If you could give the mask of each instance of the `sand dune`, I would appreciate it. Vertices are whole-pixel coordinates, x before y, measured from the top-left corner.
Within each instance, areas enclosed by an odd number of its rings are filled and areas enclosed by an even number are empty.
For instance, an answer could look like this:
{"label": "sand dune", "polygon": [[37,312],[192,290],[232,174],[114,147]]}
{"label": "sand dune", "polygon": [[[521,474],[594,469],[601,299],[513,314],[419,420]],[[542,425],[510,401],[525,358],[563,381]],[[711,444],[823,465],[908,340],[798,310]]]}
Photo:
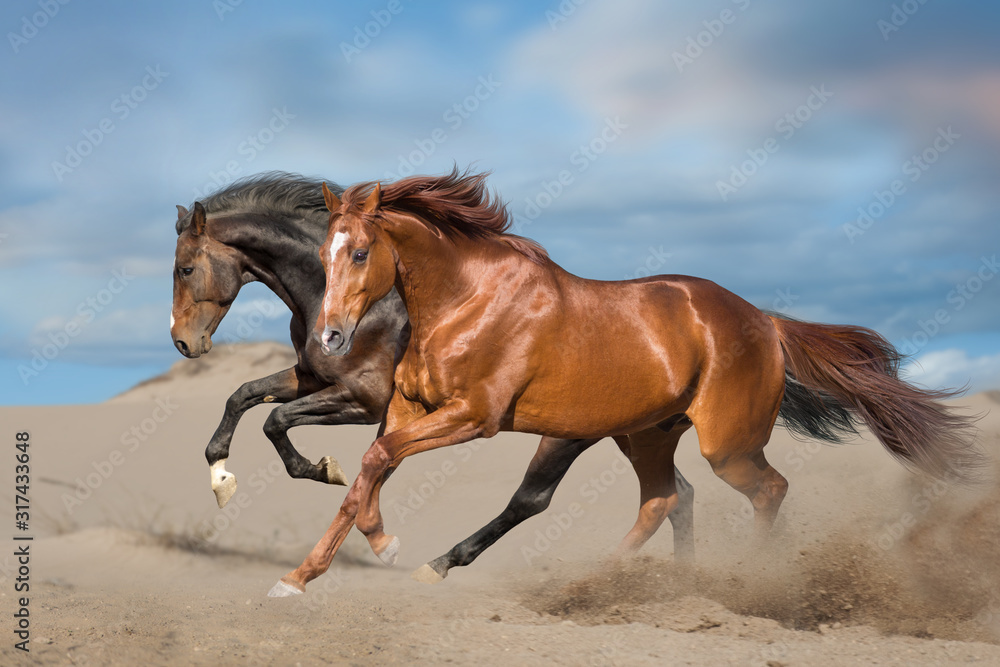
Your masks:
{"label": "sand dune", "polygon": [[[670,527],[666,524],[634,562],[612,564],[604,560],[634,521],[638,491],[632,472],[623,473],[612,442],[601,443],[576,462],[547,511],[514,530],[470,567],[455,569],[446,581],[433,587],[410,581],[408,572],[445,551],[498,513],[516,487],[538,441],[533,436],[511,434],[413,457],[396,472],[381,493],[387,529],[402,539],[401,559],[393,570],[383,567],[355,532],[328,572],[303,597],[267,599],[268,588],[303,557],[329,524],[345,493],[344,488],[288,479],[261,428],[269,407],[252,409],[236,433],[228,468],[239,477],[240,493],[225,511],[216,507],[203,452],[229,394],[244,381],[291,366],[295,355],[285,346],[267,343],[218,348],[199,360],[180,360],[171,370],[101,405],[0,409],[8,433],[28,428],[32,436],[31,654],[15,651],[9,630],[14,604],[12,556],[0,558],[5,641],[0,650],[2,664],[193,664],[439,663],[607,665],[718,664],[759,665],[949,664],[971,660],[1000,665],[1000,497],[993,482],[974,489],[952,488],[906,472],[868,438],[838,448],[803,442],[777,430],[766,453],[791,484],[771,545],[763,553],[751,549],[749,504],[712,474],[692,435],[681,442],[677,462],[696,488],[697,566],[688,571],[672,564]],[[352,478],[376,431],[374,426],[296,428],[291,439],[312,460],[333,454]],[[1000,446],[1000,403],[996,394],[979,394],[959,401],[982,417],[981,443],[995,458]],[[13,490],[4,485],[5,517],[13,514]],[[566,521],[575,502],[584,512]]]}
{"label": "sand dune", "polygon": [[211,352],[196,359],[181,359],[175,362],[167,372],[143,382],[109,400],[108,403],[132,403],[152,400],[167,396],[205,396],[210,397],[230,394],[246,381],[266,376],[293,366],[296,362],[296,353],[292,347],[274,342],[257,342],[241,344],[216,346]]}

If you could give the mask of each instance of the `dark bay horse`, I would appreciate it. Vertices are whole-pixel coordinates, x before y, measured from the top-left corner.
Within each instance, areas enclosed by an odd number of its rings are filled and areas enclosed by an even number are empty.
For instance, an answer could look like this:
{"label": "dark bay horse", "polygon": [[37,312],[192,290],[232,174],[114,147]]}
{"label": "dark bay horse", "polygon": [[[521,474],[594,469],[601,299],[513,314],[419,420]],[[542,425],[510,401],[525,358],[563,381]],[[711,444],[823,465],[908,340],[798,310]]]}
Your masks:
{"label": "dark bay horse", "polygon": [[[385,534],[377,497],[384,481],[406,456],[509,430],[548,434],[574,441],[661,429],[670,437],[650,447],[658,455],[635,466],[638,473],[670,483],[674,449],[681,434],[694,425],[702,453],[718,476],[750,499],[759,533],[769,530],[787,490],[787,482],[768,462],[762,452],[779,415],[796,430],[829,439],[853,433],[856,422],[866,424],[895,458],[942,478],[967,478],[983,458],[970,437],[970,422],[937,402],[945,393],[921,390],[898,379],[899,353],[876,332],[859,327],[806,323],[768,315],[712,282],[682,275],[617,282],[590,281],[564,272],[532,241],[505,233],[510,223],[504,206],[485,191],[484,176],[453,173],[443,177],[411,177],[386,186],[359,184],[344,193],[343,200],[326,190],[330,216],[328,236],[320,252],[328,283],[317,330],[331,355],[345,355],[362,342],[360,327],[371,306],[396,287],[406,305],[412,330],[408,346],[396,371],[385,431],[363,457],[362,467],[331,527],[302,564],[274,586],[279,593],[302,592],[307,582],[325,572],[352,524],[365,533],[374,552],[397,548],[398,540]],[[554,448],[549,453],[558,468],[586,447]],[[417,571],[433,578],[441,564],[436,560]],[[536,458],[537,473],[543,474],[551,462]]]}
{"label": "dark bay horse", "polygon": [[397,293],[390,291],[377,303],[363,326],[365,341],[355,353],[335,359],[322,353],[309,325],[318,315],[324,280],[316,250],[325,233],[326,211],[319,182],[289,174],[269,173],[240,181],[187,208],[178,206],[171,333],[176,348],[191,359],[211,350],[212,337],[244,283],[260,280],[291,309],[290,335],[298,357],[295,367],[244,384],[228,399],[223,417],[205,452],[212,474],[212,487],[222,508],[236,491],[236,477],[224,469],[237,423],[247,410],[262,403],[280,403],[265,422],[264,431],[274,445],[290,476],[343,485],[347,480],[337,461],[329,456],[314,465],[295,450],[286,433],[291,427],[309,424],[379,424],[392,391],[392,375],[402,330],[408,319]]}
{"label": "dark bay horse", "polygon": [[[326,235],[329,213],[324,202],[321,182],[286,173],[268,173],[240,181],[187,208],[178,207],[171,334],[177,349],[192,359],[211,350],[213,334],[244,283],[259,280],[279,296],[291,311],[291,339],[298,357],[295,367],[242,385],[228,400],[222,420],[206,450],[218,504],[223,507],[236,490],[236,477],[224,469],[236,425],[246,410],[262,403],[278,403],[263,427],[281,457],[290,476],[337,484],[347,483],[338,463],[329,456],[314,465],[296,451],[286,434],[291,427],[306,424],[373,424],[381,422],[392,392],[394,366],[407,342],[407,311],[395,290],[389,290],[372,308],[360,328],[360,339],[349,355],[329,356],[321,352],[319,338],[308,334],[320,311],[326,278],[317,252]],[[449,566],[467,564],[526,515],[543,511],[572,458],[564,454],[584,445],[543,438],[535,458],[549,459],[551,450],[566,460],[561,470],[548,466],[542,479],[532,473],[535,462],[503,514],[488,526],[438,559]],[[628,551],[642,545],[666,517],[668,508],[659,478],[640,475],[640,516],[622,546]],[[673,468],[679,495],[679,508],[669,516],[674,529],[675,554],[680,558],[693,557],[693,488]],[[664,432],[615,439],[624,452],[635,460],[669,435]]]}

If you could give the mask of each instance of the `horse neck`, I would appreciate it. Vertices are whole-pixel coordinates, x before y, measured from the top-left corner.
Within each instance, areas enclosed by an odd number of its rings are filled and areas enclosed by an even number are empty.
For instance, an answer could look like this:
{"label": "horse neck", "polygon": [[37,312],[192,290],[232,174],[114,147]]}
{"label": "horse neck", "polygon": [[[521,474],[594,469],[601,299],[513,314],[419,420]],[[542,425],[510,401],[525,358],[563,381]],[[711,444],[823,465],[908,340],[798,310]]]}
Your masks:
{"label": "horse neck", "polygon": [[[479,291],[479,284],[485,276],[482,267],[497,261],[496,248],[492,252],[481,243],[456,235],[451,239],[418,218],[398,213],[384,229],[392,241],[397,259],[396,287],[404,302],[414,332],[442,317],[454,312],[456,304],[463,303]],[[478,271],[469,270],[470,261],[476,264]]]}
{"label": "horse neck", "polygon": [[223,214],[212,219],[209,227],[213,238],[243,254],[243,271],[272,290],[288,307],[294,316],[307,323],[314,313],[325,286],[318,250],[325,232],[325,216],[320,224],[310,226],[307,220],[264,214],[245,213],[241,214]]}

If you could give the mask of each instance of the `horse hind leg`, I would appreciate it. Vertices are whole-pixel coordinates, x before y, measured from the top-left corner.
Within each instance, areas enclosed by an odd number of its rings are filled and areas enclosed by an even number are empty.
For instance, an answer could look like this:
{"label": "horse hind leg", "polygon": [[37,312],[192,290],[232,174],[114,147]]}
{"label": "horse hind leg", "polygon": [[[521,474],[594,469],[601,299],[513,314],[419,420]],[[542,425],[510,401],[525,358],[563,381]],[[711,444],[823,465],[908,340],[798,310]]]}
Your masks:
{"label": "horse hind leg", "polygon": [[788,481],[770,465],[762,451],[770,435],[770,427],[747,444],[747,430],[737,429],[726,437],[719,433],[719,428],[699,428],[699,440],[703,456],[707,459],[716,475],[749,499],[754,509],[755,532],[758,540],[762,540],[768,536],[788,488]]}
{"label": "horse hind leg", "polygon": [[[787,480],[768,463],[763,451],[770,438],[783,399],[785,383],[784,358],[777,340],[771,336],[746,337],[740,355],[723,359],[713,359],[705,373],[697,395],[687,412],[697,431],[701,453],[710,464],[716,475],[749,499],[754,509],[756,541],[762,542],[769,534],[788,488]],[[723,346],[726,341],[725,330],[718,335]]]}
{"label": "horse hind leg", "polygon": [[770,465],[761,451],[751,455],[731,457],[724,463],[720,465],[713,464],[713,469],[717,475],[749,499],[754,509],[755,532],[759,541],[765,539],[769,534],[788,488],[787,480]]}
{"label": "horse hind leg", "polygon": [[694,489],[675,465],[674,470],[675,482],[678,498],[678,505],[667,515],[673,530],[675,560],[682,562],[693,562],[695,558],[694,527]]}
{"label": "horse hind leg", "polygon": [[411,575],[415,580],[425,583],[436,583],[444,579],[452,567],[469,565],[484,551],[517,525],[547,508],[556,489],[571,465],[581,453],[597,442],[597,439],[579,440],[561,440],[545,437],[541,441],[519,487],[502,513],[473,535],[455,546],[447,553],[429,562]]}
{"label": "horse hind leg", "polygon": [[681,435],[691,426],[690,421],[683,425],[676,425],[668,432],[655,428],[615,439],[619,446],[630,459],[640,483],[640,509],[635,524],[622,541],[617,551],[619,555],[634,553],[643,546],[668,517],[673,528],[675,559],[689,561],[694,557],[693,512],[693,488],[675,467],[673,461],[674,453]]}

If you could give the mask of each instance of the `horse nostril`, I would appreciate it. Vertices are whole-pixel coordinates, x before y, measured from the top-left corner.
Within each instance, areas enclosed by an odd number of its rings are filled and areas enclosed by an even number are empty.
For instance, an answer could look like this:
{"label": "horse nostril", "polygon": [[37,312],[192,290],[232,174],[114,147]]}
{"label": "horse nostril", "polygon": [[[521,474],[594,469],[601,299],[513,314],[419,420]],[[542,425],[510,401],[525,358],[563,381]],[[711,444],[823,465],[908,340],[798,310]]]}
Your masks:
{"label": "horse nostril", "polygon": [[321,338],[324,347],[335,349],[339,346],[343,338],[342,333],[338,330],[333,329],[329,327],[326,327]]}
{"label": "horse nostril", "polygon": [[182,340],[175,341],[175,345],[182,354],[187,355],[189,351],[188,345]]}

